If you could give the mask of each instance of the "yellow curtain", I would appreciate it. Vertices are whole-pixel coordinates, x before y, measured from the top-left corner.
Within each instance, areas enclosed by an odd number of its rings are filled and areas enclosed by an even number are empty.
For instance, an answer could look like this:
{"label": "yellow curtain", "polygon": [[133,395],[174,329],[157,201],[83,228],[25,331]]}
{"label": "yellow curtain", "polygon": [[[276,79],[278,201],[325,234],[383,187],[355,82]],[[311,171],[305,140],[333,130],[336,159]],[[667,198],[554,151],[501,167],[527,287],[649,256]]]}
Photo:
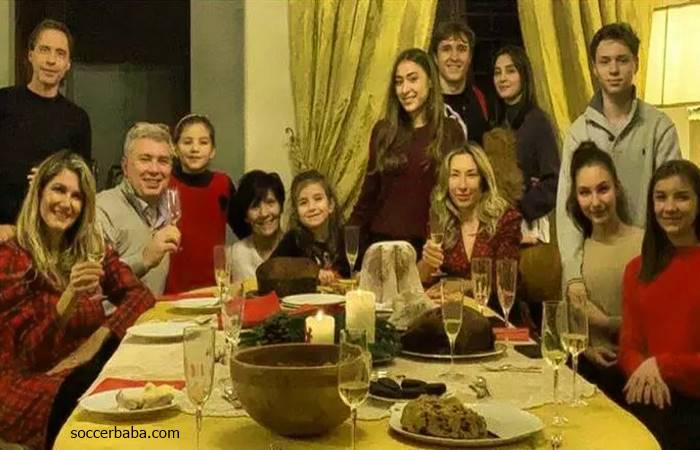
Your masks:
{"label": "yellow curtain", "polygon": [[359,193],[367,162],[369,138],[372,126],[383,114],[393,61],[401,50],[413,47],[427,48],[435,14],[436,0],[289,0],[290,65],[296,124],[296,132],[290,146],[290,158],[295,172],[315,168],[325,175],[336,191],[339,205],[345,217],[349,215]]}
{"label": "yellow curtain", "polygon": [[572,121],[584,111],[594,91],[587,50],[588,43],[599,28],[606,24],[620,21],[629,23],[640,37],[639,67],[635,82],[638,96],[643,99],[652,10],[660,0],[517,0],[524,45],[532,63],[537,94],[541,107],[549,113],[558,128],[561,137]]}

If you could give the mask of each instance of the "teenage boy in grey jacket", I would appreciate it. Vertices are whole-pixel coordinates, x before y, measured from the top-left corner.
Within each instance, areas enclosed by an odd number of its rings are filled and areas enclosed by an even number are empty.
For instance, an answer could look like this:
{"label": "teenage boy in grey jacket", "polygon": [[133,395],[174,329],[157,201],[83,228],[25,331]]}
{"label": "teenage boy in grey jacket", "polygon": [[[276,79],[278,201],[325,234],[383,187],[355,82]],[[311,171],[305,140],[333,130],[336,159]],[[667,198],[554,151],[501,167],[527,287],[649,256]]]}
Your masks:
{"label": "teenage boy in grey jacket", "polygon": [[649,181],[656,168],[665,161],[682,158],[675,127],[667,115],[636,97],[634,76],[638,68],[639,39],[627,23],[615,23],[606,25],[596,32],[589,46],[592,69],[600,88],[594,95],[585,112],[575,120],[565,134],[559,177],[556,208],[557,234],[564,272],[563,277],[568,293],[574,296],[587,295],[581,274],[582,254],[584,236],[567,214],[566,203],[572,181],[569,174],[572,154],[583,141],[593,141],[597,146],[611,155],[627,198],[632,225],[644,228],[646,193]]}

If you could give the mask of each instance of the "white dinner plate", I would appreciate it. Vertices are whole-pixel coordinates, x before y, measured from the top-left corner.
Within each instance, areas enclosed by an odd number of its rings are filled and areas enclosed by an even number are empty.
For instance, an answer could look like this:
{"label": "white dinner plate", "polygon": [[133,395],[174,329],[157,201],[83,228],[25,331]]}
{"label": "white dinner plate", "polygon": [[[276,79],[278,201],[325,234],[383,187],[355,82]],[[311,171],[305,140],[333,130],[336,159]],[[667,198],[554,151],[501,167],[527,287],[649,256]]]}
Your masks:
{"label": "white dinner plate", "polygon": [[[148,408],[131,410],[120,408],[117,403],[116,396],[120,389],[115,389],[101,392],[82,398],[79,403],[82,408],[89,412],[112,416],[129,417],[144,415],[173,408],[178,405],[179,399],[183,395],[180,391],[176,390],[173,400],[169,404]],[[136,392],[142,392],[144,387],[121,388],[125,393]]]}
{"label": "white dinner plate", "polygon": [[396,403],[391,408],[391,416],[388,424],[395,432],[415,440],[435,445],[461,447],[489,447],[502,445],[524,439],[531,435],[540,431],[544,428],[542,421],[536,416],[528,412],[506,403],[488,402],[490,403],[464,404],[468,407],[484,417],[489,432],[496,436],[478,439],[462,439],[444,438],[414,433],[403,429],[401,425],[401,416],[406,403]]}
{"label": "white dinner plate", "polygon": [[[505,352],[507,348],[506,344],[497,341],[494,346],[494,350],[489,351],[477,352],[466,354],[454,354],[454,360],[463,360],[484,358],[499,355]],[[401,353],[408,356],[431,359],[450,360],[450,354],[429,354],[404,350],[402,350]]]}
{"label": "white dinner plate", "polygon": [[220,308],[220,303],[217,297],[204,297],[202,298],[187,298],[172,302],[172,306],[177,309],[186,310],[198,310],[218,311]]}
{"label": "white dinner plate", "polygon": [[311,305],[318,306],[325,306],[345,303],[345,298],[343,295],[333,294],[312,293],[308,294],[303,294],[288,296],[282,298],[282,303],[286,305],[293,306]]}
{"label": "white dinner plate", "polygon": [[178,339],[182,338],[183,331],[186,327],[195,326],[198,324],[193,321],[170,321],[168,322],[147,322],[130,327],[127,331],[129,335],[142,338],[158,340],[169,339]]}

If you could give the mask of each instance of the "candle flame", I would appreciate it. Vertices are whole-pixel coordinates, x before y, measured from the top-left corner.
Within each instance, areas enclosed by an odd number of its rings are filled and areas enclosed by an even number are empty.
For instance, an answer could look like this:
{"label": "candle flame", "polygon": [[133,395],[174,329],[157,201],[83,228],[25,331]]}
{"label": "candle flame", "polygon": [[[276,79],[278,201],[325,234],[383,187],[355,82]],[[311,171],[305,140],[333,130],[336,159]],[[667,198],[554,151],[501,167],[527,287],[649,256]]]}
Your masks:
{"label": "candle flame", "polygon": [[321,321],[322,321],[325,316],[323,309],[319,308],[315,316],[315,319],[320,322]]}

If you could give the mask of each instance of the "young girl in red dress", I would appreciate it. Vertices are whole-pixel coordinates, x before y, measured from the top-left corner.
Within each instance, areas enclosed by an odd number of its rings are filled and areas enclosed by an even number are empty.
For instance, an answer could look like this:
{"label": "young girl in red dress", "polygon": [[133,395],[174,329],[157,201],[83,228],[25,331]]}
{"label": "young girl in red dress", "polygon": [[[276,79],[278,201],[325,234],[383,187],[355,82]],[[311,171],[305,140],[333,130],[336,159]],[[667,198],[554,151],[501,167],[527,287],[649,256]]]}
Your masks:
{"label": "young girl in red dress", "polygon": [[209,166],[216,153],[214,127],[207,117],[195,114],[190,114],[179,121],[174,130],[174,137],[177,159],[171,179],[171,188],[176,189],[179,194],[181,209],[181,218],[176,222],[181,234],[181,249],[170,255],[170,266],[165,289],[166,294],[178,293],[215,284],[213,269],[213,247],[224,243],[226,236],[226,225],[234,226],[230,205],[236,187],[225,173],[210,170]]}

